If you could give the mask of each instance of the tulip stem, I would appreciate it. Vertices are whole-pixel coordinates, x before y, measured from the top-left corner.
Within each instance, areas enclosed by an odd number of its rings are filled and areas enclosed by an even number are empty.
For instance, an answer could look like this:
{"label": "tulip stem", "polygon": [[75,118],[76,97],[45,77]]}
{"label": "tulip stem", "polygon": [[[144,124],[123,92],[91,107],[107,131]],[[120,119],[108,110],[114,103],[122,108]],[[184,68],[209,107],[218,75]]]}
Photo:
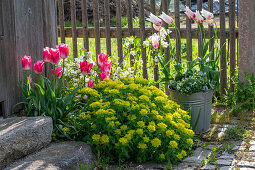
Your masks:
{"label": "tulip stem", "polygon": [[38,74],[38,83],[40,86],[40,74]]}
{"label": "tulip stem", "polygon": [[84,87],[86,87],[86,75],[84,75]]}
{"label": "tulip stem", "polygon": [[47,79],[49,79],[48,74],[48,70],[49,72],[48,68],[49,70],[48,65],[48,61],[46,64],[46,71]]}
{"label": "tulip stem", "polygon": [[63,59],[63,71],[62,75],[63,83],[63,88],[65,86],[64,83],[65,80],[64,75],[65,62],[65,59]]}

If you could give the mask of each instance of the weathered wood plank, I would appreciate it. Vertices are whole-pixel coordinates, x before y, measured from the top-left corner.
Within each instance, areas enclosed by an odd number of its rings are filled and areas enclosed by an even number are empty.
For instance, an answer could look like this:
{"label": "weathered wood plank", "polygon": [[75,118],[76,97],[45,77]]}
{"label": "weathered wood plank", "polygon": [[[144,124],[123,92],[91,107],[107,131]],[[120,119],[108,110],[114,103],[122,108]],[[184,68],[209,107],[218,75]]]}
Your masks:
{"label": "weathered wood plank", "polygon": [[[179,0],[175,0],[174,2],[175,16],[175,24],[177,29],[180,30],[180,14],[179,10],[180,12],[179,5]],[[178,62],[182,61],[181,60],[181,37],[179,35],[178,31],[176,31],[176,56]]]}
{"label": "weathered wood plank", "polygon": [[123,64],[123,57],[122,42],[122,36],[121,21],[121,2],[120,0],[116,0],[116,21],[117,33],[118,53],[118,62],[119,66],[121,66],[122,68]]}
{"label": "weathered wood plank", "polygon": [[59,19],[60,31],[61,43],[65,43],[65,39],[64,24],[64,11],[63,0],[58,0],[58,11]]}
{"label": "weathered wood plank", "polygon": [[[202,57],[202,45],[203,43],[202,42],[203,38],[203,34],[202,36],[200,32],[198,35],[198,55],[201,59]],[[201,11],[202,9],[202,0],[197,0],[197,7],[198,11]],[[198,27],[200,27],[203,32],[203,24],[199,24]]]}
{"label": "weathered wood plank", "polygon": [[236,49],[235,32],[235,0],[229,0],[229,22],[230,32],[229,36],[230,42],[230,91],[234,92],[234,84],[233,80],[235,75],[236,61]]}
{"label": "weathered wood plank", "polygon": [[220,36],[221,34],[220,41],[220,47],[222,48],[220,60],[220,64],[221,72],[220,77],[221,95],[225,95],[226,94],[227,84],[227,71],[226,54],[226,45],[224,44],[226,41],[225,23],[225,0],[220,0]]}
{"label": "weathered wood plank", "polygon": [[[193,39],[198,39],[199,29],[197,28],[192,28],[191,33],[192,40]],[[95,28],[92,27],[88,27],[88,34],[89,38],[95,38]],[[122,27],[122,38],[130,37],[129,36],[128,27]],[[72,28],[70,27],[65,27],[65,37],[72,37]],[[116,27],[112,27],[110,28],[111,32],[111,38],[117,38],[117,29]],[[133,30],[133,35],[136,37],[141,37],[140,30],[140,28],[134,27]],[[186,28],[181,28],[180,30],[181,38],[186,40],[187,34]],[[145,36],[148,37],[152,35],[153,29],[150,27],[146,27],[145,30]],[[77,32],[78,38],[83,38],[83,31],[82,27],[77,27]],[[103,27],[101,27],[100,30],[100,37],[102,38],[106,38],[106,29]],[[172,33],[170,34],[171,38],[176,38],[177,33],[175,32],[175,28],[171,27],[169,28]],[[208,28],[205,28],[205,38],[208,39],[209,39],[210,35],[209,34]],[[238,28],[235,28],[235,37],[238,38]],[[226,32],[227,37],[229,34],[229,30],[227,27]],[[219,37],[220,37],[220,33],[218,30],[217,35]],[[58,34],[60,37],[60,30],[58,30]]]}
{"label": "weathered wood plank", "polygon": [[104,12],[105,20],[106,36],[106,41],[107,53],[110,57],[112,55],[111,52],[111,40],[110,25],[110,11],[109,4],[109,0],[104,0]]}
{"label": "weathered wood plank", "polygon": [[76,22],[76,6],[75,1],[77,0],[70,0],[70,4],[71,16],[72,30],[72,34],[73,50],[73,57],[76,58],[78,57],[77,48],[77,37]]}
{"label": "weathered wood plank", "polygon": [[148,79],[147,66],[146,49],[143,45],[143,43],[145,40],[146,39],[145,28],[144,7],[144,0],[139,0],[139,17],[140,27],[141,43],[142,52],[143,68],[143,78]]}
{"label": "weathered wood plank", "polygon": [[[186,36],[187,42],[187,59],[188,61],[192,61],[192,30],[191,21],[186,15],[186,26],[187,32]],[[191,0],[186,0],[186,6],[191,7]]]}
{"label": "weathered wood plank", "polygon": [[[127,3],[127,12],[128,24],[128,28],[129,36],[133,36],[133,23],[132,8],[132,0],[128,0],[126,1]],[[130,64],[132,68],[134,64],[134,56],[132,55],[130,55]],[[129,47],[132,48],[134,47],[133,44]]]}
{"label": "weathered wood plank", "polygon": [[95,30],[95,42],[96,50],[96,54],[100,54],[101,52],[100,36],[100,28],[99,19],[98,12],[99,14],[98,0],[93,0],[93,15]]}
{"label": "weathered wood plank", "polygon": [[[209,26],[209,32],[210,36],[209,36],[211,40],[210,41],[209,46],[209,50],[211,53],[211,59],[214,60],[214,42],[216,40],[212,37],[214,37],[214,31],[213,26]],[[213,0],[208,0],[208,6],[209,12],[213,13]]]}
{"label": "weathered wood plank", "polygon": [[88,52],[89,50],[89,43],[88,28],[88,21],[87,6],[87,0],[81,0],[82,14],[82,21],[83,31],[83,35],[84,47]]}

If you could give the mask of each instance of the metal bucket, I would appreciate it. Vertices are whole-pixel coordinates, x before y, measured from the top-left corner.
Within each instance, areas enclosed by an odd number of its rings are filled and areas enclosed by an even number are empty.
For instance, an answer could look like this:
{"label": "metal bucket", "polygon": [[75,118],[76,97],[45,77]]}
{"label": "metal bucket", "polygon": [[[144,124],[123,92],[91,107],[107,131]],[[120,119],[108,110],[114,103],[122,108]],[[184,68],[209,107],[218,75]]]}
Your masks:
{"label": "metal bucket", "polygon": [[188,94],[184,94],[171,90],[170,91],[170,99],[176,102],[184,107],[184,110],[187,110],[191,108],[191,123],[192,127],[194,126],[198,117],[200,111],[200,117],[199,117],[197,125],[194,131],[196,134],[200,134],[209,130],[210,122],[211,110],[212,102],[213,90],[209,90],[204,92],[200,92],[187,95]]}

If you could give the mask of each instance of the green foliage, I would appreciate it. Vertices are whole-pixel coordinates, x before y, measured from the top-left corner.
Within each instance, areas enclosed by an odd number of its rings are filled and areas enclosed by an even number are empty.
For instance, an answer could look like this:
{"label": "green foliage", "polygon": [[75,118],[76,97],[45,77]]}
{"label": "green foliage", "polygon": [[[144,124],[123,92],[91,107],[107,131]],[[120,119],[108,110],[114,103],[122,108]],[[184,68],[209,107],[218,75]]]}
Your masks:
{"label": "green foliage", "polygon": [[26,112],[27,116],[49,116],[53,119],[54,131],[55,132],[59,131],[59,126],[63,120],[67,117],[67,114],[75,109],[76,105],[75,103],[72,103],[73,98],[78,89],[72,90],[74,91],[68,91],[66,93],[63,89],[62,85],[62,79],[58,80],[53,79],[53,81],[48,80],[48,79],[41,76],[41,80],[39,84],[35,83],[32,86],[29,79],[27,82],[20,85],[22,92],[23,102],[22,102],[18,104],[23,104],[25,112]]}
{"label": "green foliage", "polygon": [[243,138],[243,136],[247,131],[244,129],[238,127],[232,127],[234,128],[229,128],[225,131],[225,135],[224,138],[228,140],[239,140]]}
{"label": "green foliage", "polygon": [[114,81],[106,79],[98,84],[92,89],[86,87],[78,91],[81,96],[78,103],[80,103],[80,110],[69,116],[68,122],[65,123],[65,129],[64,133],[71,139],[89,142],[92,146],[94,153],[98,156],[99,160],[106,162],[116,161],[123,162],[131,159],[139,162],[148,161],[168,161],[175,164],[184,158],[192,149],[194,132],[190,128],[190,117],[187,112],[183,110],[175,102],[168,100],[166,94],[154,86],[148,84],[148,80],[140,78],[133,79],[131,78],[122,78],[118,81]]}

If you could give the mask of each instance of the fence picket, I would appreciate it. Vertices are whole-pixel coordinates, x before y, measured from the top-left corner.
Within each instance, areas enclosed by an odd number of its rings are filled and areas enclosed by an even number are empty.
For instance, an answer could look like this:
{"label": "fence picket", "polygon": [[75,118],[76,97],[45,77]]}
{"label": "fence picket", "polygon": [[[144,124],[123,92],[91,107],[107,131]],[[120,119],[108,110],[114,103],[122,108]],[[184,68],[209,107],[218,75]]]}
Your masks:
{"label": "fence picket", "polygon": [[[180,30],[180,14],[179,10],[180,12],[179,5],[179,0],[174,0],[175,17],[175,24],[177,29]],[[180,62],[181,60],[181,37],[179,35],[178,31],[175,31],[176,35],[176,53],[177,61]]]}
{"label": "fence picket", "polygon": [[109,0],[104,0],[104,12],[105,20],[106,36],[106,41],[107,53],[110,57],[112,55],[111,52],[111,39],[110,24],[110,11],[109,4]]}
{"label": "fence picket", "polygon": [[70,0],[71,17],[72,29],[72,33],[73,49],[73,57],[76,58],[77,58],[77,37],[76,22],[76,8],[75,1],[77,0]]}
{"label": "fence picket", "polygon": [[[186,34],[187,42],[187,59],[188,61],[192,61],[192,37],[191,32],[192,34],[191,30],[192,26],[191,28],[191,21],[186,15],[186,22],[187,36]],[[186,0],[186,6],[191,7],[191,0]]]}
{"label": "fence picket", "polygon": [[[213,38],[215,33],[214,32],[213,26],[209,26],[209,32],[210,36],[209,36],[211,40],[210,41],[209,46],[209,50],[211,53],[211,59],[214,60],[214,44],[215,38]],[[208,6],[209,12],[213,13],[213,0],[208,0]]]}
{"label": "fence picket", "polygon": [[[203,51],[202,47],[202,43],[203,35],[202,36],[200,32],[199,31],[198,38],[198,55],[201,59],[202,57],[202,49]],[[197,7],[198,11],[201,11],[202,9],[202,0],[197,0]],[[200,29],[203,30],[203,24],[199,24],[198,27],[202,28]]]}
{"label": "fence picket", "polygon": [[64,11],[63,0],[58,0],[58,9],[59,19],[60,31],[61,43],[65,43],[65,37],[64,22]]}
{"label": "fence picket", "polygon": [[[129,36],[133,36],[133,23],[132,8],[132,4],[131,0],[127,0],[127,14],[128,24],[128,28]],[[134,65],[134,56],[132,55],[130,55],[130,64],[132,68]],[[133,44],[129,47],[132,48],[134,47]]]}
{"label": "fence picket", "polygon": [[[100,28],[99,19],[98,12],[99,14],[98,0],[93,0],[93,17],[94,21],[95,33],[95,41],[96,51],[96,55],[100,54],[101,52],[100,36]],[[96,59],[98,60],[97,56]]]}
{"label": "fence picket", "polygon": [[122,68],[123,64],[123,58],[122,43],[122,36],[121,21],[121,2],[120,0],[116,0],[116,20],[117,34],[118,54],[118,62],[119,66],[121,66]]}
{"label": "fence picket", "polygon": [[220,84],[221,88],[220,90],[222,95],[226,94],[227,84],[227,73],[226,56],[226,43],[225,45],[226,40],[225,23],[225,0],[220,0],[220,36],[221,34],[220,43],[220,47],[222,48],[220,60],[220,67],[221,71],[220,78]]}
{"label": "fence picket", "polygon": [[88,52],[89,50],[89,43],[88,28],[88,22],[87,7],[87,0],[81,0],[82,14],[82,19],[83,31],[83,35],[84,47]]}
{"label": "fence picket", "polygon": [[236,44],[235,37],[235,0],[229,0],[229,22],[230,32],[229,36],[230,42],[230,91],[234,92],[234,85],[233,81],[235,73],[236,61],[236,53],[235,49]]}

